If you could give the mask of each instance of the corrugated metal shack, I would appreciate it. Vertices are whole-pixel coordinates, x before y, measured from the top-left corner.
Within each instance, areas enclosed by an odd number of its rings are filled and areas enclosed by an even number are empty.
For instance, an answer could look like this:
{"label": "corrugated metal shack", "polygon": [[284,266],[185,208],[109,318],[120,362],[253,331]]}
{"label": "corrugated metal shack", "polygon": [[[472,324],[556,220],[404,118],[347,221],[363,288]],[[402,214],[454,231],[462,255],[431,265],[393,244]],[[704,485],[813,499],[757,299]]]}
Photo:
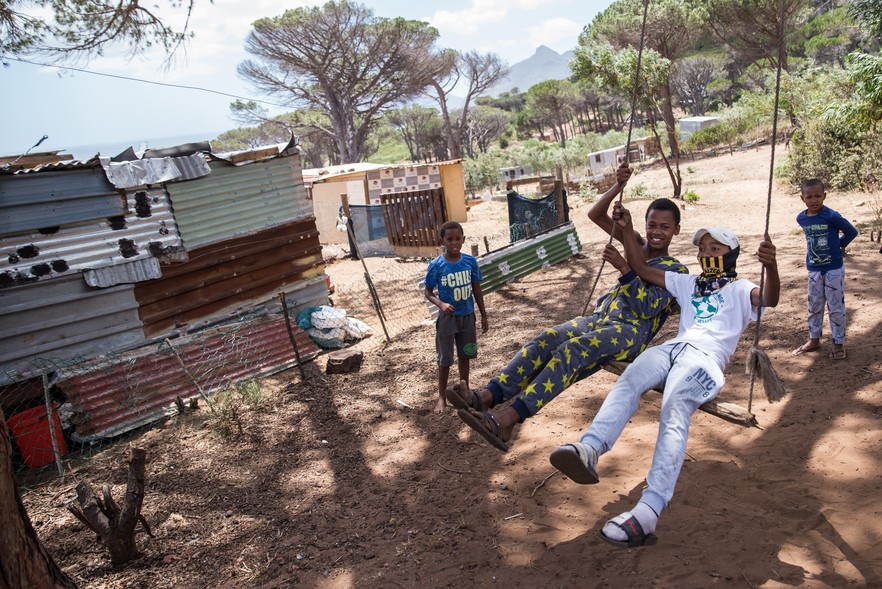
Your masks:
{"label": "corrugated metal shack", "polygon": [[44,374],[75,412],[75,436],[89,440],[122,433],[169,413],[177,397],[185,399],[293,366],[295,362],[278,294],[285,293],[301,361],[314,357],[319,350],[294,321],[300,308],[328,303],[327,278],[311,203],[305,195],[298,148],[292,144],[216,157],[205,142],[137,157],[132,150],[113,158],[48,163],[25,169],[0,168],[0,405],[6,414],[42,403]]}

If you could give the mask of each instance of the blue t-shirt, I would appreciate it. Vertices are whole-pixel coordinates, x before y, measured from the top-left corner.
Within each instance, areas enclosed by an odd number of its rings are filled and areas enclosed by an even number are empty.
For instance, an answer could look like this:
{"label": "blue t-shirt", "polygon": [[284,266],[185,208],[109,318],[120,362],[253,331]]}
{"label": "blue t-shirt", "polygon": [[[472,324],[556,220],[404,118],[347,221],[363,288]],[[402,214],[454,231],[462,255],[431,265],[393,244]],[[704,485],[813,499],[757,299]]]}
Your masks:
{"label": "blue t-shirt", "polygon": [[857,229],[837,212],[824,206],[817,215],[809,216],[804,210],[797,215],[797,221],[805,233],[807,245],[806,268],[811,271],[825,271],[837,269],[843,267],[843,258],[842,251],[858,234]]}
{"label": "blue t-shirt", "polygon": [[431,289],[437,288],[438,296],[442,301],[454,305],[454,316],[465,316],[474,313],[474,302],[472,290],[472,282],[481,282],[482,276],[476,258],[468,254],[460,253],[460,259],[455,263],[447,260],[444,255],[440,255],[429,264],[425,281],[425,285]]}

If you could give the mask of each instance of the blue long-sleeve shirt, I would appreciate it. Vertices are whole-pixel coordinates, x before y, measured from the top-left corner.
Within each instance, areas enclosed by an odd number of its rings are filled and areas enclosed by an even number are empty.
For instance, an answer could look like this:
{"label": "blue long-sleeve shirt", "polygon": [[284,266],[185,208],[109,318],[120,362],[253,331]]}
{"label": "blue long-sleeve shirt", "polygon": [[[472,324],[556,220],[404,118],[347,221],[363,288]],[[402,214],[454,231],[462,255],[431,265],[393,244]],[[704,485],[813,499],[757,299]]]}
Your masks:
{"label": "blue long-sleeve shirt", "polygon": [[797,217],[797,221],[806,235],[807,245],[806,268],[811,271],[825,271],[837,269],[843,267],[843,250],[858,234],[857,229],[848,221],[837,212],[825,206],[815,216],[809,216],[806,211],[800,212]]}

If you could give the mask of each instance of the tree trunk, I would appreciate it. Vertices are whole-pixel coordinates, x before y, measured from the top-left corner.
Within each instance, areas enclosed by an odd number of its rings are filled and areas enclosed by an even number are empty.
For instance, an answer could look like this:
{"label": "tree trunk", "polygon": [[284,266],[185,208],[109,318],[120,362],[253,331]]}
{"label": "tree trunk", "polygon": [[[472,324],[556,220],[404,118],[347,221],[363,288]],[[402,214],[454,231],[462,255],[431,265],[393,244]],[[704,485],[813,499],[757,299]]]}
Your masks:
{"label": "tree trunk", "polygon": [[39,541],[21,501],[14,477],[11,456],[11,446],[5,417],[0,409],[0,547],[0,589],[35,589],[76,588],[76,584],[61,570]]}
{"label": "tree trunk", "polygon": [[668,162],[668,170],[672,181],[674,198],[680,198],[682,189],[682,180],[679,165],[679,144],[676,131],[676,121],[674,117],[672,105],[672,98],[669,86],[666,84],[662,86],[663,97],[662,114],[666,127],[669,144],[672,153],[673,163],[672,167]]}
{"label": "tree trunk", "polygon": [[99,500],[93,493],[91,486],[87,481],[81,481],[76,488],[79,507],[69,506],[70,511],[85,525],[98,534],[110,553],[112,564],[117,565],[126,563],[140,556],[135,541],[135,527],[139,520],[146,524],[141,517],[141,509],[143,501],[146,465],[146,450],[133,447],[130,452],[127,487],[122,509],[117,506],[111,495],[109,485],[103,485],[103,500]]}

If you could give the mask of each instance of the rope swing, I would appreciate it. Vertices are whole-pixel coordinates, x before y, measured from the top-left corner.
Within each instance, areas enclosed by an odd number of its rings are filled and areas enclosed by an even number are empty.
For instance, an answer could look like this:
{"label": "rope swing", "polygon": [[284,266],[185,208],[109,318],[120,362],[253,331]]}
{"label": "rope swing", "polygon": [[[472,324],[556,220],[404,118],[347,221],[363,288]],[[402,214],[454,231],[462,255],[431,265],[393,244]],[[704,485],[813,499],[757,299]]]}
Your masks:
{"label": "rope swing", "polygon": [[[625,153],[626,162],[629,157],[632,132],[639,86],[642,57],[644,46],[649,0],[644,0],[644,7],[635,77],[634,86],[632,94],[631,107]],[[606,260],[602,260],[598,273],[594,281],[582,312],[582,316],[586,315],[588,307],[593,300],[594,293],[599,280],[603,272]],[[614,238],[617,224],[613,223],[609,238],[607,245],[611,244]],[[624,186],[622,186],[618,196],[618,202],[622,203],[624,192]]]}
{"label": "rope swing", "polygon": [[[780,400],[787,394],[782,382],[765,351],[761,350],[758,346],[761,328],[762,313],[758,313],[755,328],[754,343],[749,351],[745,369],[751,378],[747,411],[751,413],[754,388],[757,375],[761,376],[768,401],[774,403]],[[782,2],[780,18],[777,24],[778,40],[777,66],[771,147],[771,153],[764,233],[764,241],[770,241],[769,230],[775,155],[782,63],[785,57],[784,34],[784,6]],[[759,288],[760,301],[762,301],[765,278],[765,266],[762,266]]]}
{"label": "rope swing", "polygon": [[[753,392],[757,375],[761,377],[768,401],[773,404],[786,396],[784,385],[766,353],[759,347],[762,313],[758,313],[755,328],[753,343],[748,353],[746,371],[751,377],[747,410],[737,405],[715,400],[702,405],[699,409],[728,421],[748,427],[757,427],[761,429],[752,412]],[[781,4],[781,15],[777,24],[778,38],[778,48],[770,165],[763,239],[770,242],[769,230],[774,173],[775,153],[782,67],[786,49],[784,45],[784,5]],[[648,8],[648,0],[644,0],[644,11],[631,111],[626,148],[626,157],[630,150],[631,135],[636,104],[645,34]],[[584,316],[592,299],[605,263],[605,259],[601,264],[582,314]],[[619,376],[628,364],[622,362],[611,362],[603,368]],[[765,285],[766,270],[762,266],[759,287],[760,302]],[[616,227],[614,223],[608,244],[612,243]],[[618,197],[619,202],[623,200],[624,186]]]}

